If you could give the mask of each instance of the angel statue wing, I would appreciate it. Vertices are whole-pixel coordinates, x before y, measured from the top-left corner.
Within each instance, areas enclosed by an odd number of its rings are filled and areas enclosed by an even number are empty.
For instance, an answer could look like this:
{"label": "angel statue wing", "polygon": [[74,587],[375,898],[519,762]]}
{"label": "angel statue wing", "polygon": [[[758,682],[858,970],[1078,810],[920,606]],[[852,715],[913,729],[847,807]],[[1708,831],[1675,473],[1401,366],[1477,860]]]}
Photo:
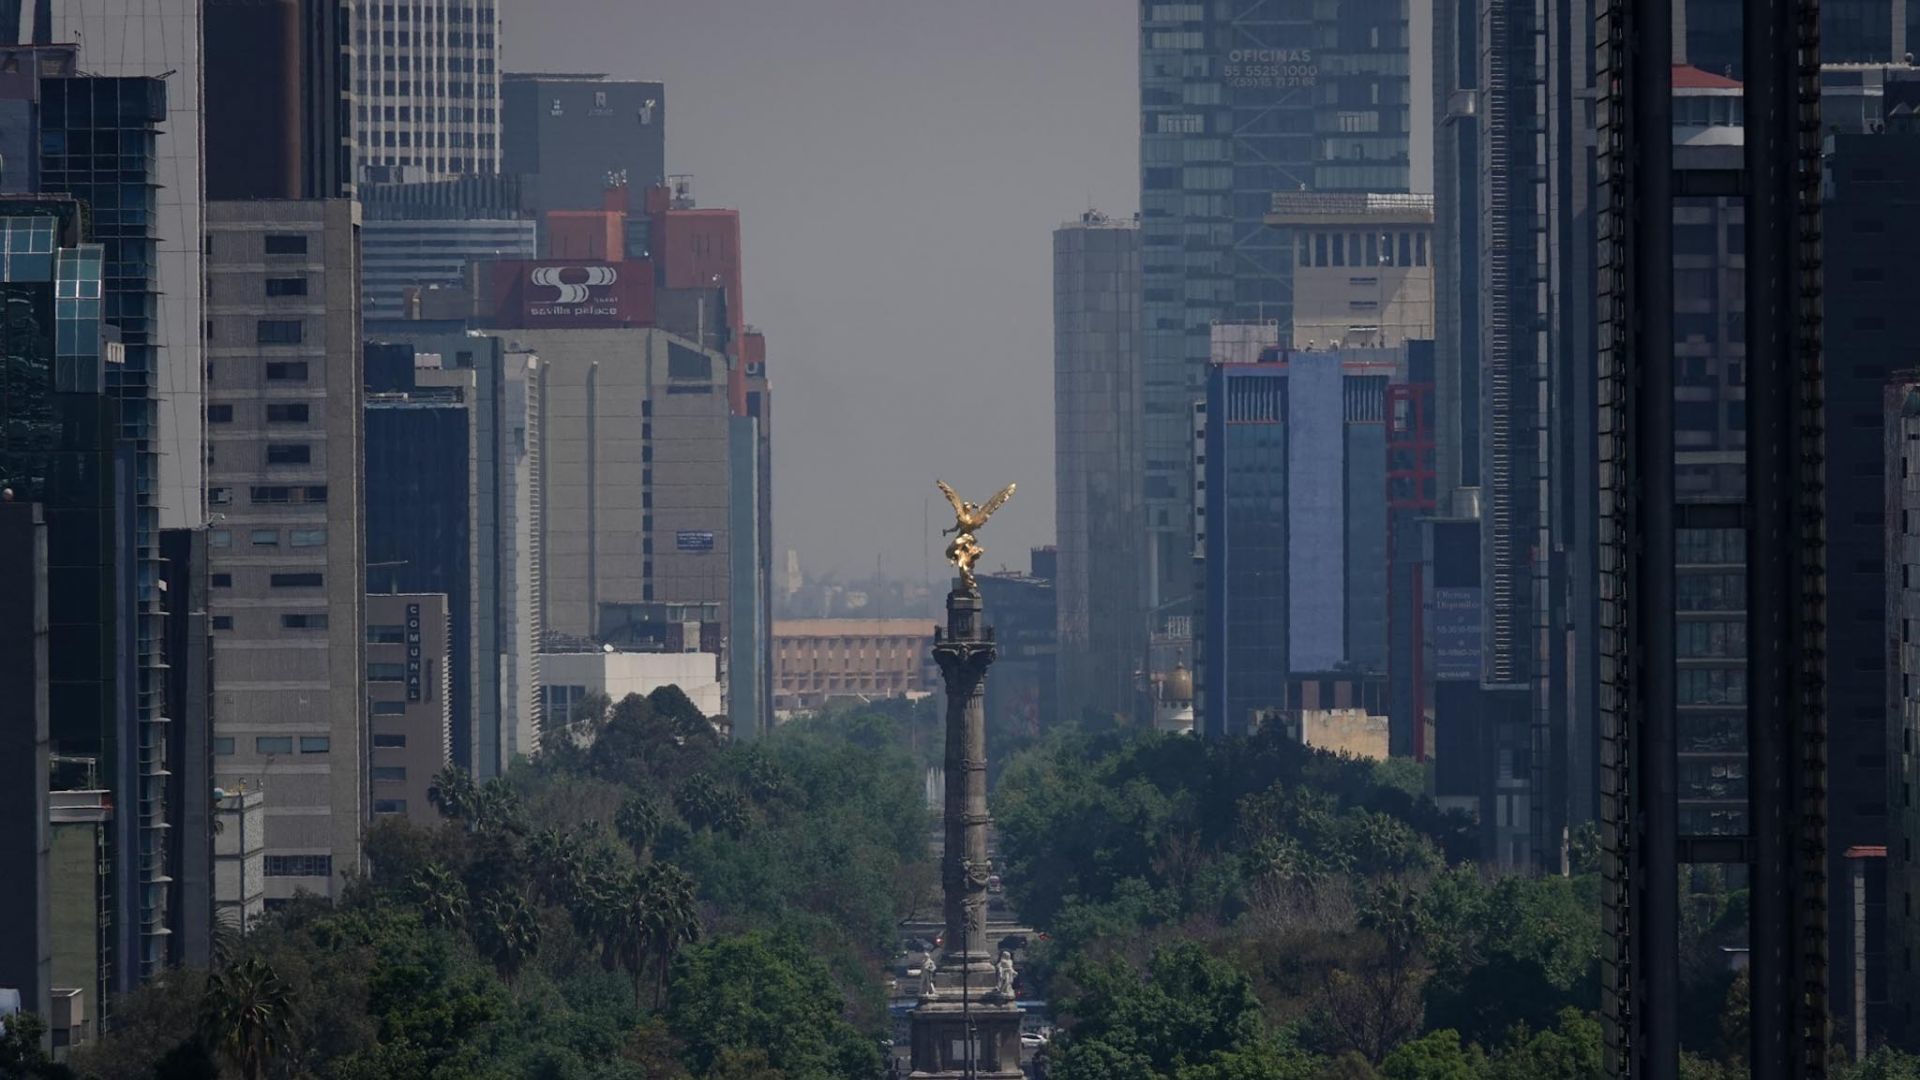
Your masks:
{"label": "angel statue wing", "polygon": [[957,492],[942,480],[937,479],[936,484],[950,503],[957,515],[964,514],[964,501]]}
{"label": "angel statue wing", "polygon": [[1001,506],[1014,494],[1016,484],[1009,484],[980,507],[977,516],[982,524]]}

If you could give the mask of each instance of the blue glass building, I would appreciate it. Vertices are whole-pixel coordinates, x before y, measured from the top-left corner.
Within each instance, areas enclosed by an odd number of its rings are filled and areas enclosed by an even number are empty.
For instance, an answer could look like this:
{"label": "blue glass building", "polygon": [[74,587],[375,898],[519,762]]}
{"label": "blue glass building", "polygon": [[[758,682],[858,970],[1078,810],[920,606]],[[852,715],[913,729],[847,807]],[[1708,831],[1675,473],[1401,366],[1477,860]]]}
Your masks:
{"label": "blue glass building", "polygon": [[1211,736],[1243,733],[1268,711],[1291,708],[1290,684],[1298,677],[1340,672],[1366,682],[1386,671],[1388,590],[1387,386],[1405,378],[1404,349],[1363,349],[1328,352],[1268,352],[1261,362],[1211,365],[1199,465],[1205,602],[1197,680],[1201,724]]}

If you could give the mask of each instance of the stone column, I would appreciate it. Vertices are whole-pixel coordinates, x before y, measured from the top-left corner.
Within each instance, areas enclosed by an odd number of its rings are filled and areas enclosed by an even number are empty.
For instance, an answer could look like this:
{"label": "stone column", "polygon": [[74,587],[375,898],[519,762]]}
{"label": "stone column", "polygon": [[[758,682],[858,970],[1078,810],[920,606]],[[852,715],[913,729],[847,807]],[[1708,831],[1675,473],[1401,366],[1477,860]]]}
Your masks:
{"label": "stone column", "polygon": [[995,653],[991,632],[982,624],[980,594],[957,579],[947,598],[947,626],[937,633],[933,653],[943,675],[947,697],[946,788],[942,877],[946,934],[934,976],[924,981],[919,1005],[913,1012],[912,1077],[996,1080],[1020,1078],[1019,1009],[1009,995],[998,993],[997,943],[989,939],[986,923],[988,878],[985,726],[983,696],[986,675]]}

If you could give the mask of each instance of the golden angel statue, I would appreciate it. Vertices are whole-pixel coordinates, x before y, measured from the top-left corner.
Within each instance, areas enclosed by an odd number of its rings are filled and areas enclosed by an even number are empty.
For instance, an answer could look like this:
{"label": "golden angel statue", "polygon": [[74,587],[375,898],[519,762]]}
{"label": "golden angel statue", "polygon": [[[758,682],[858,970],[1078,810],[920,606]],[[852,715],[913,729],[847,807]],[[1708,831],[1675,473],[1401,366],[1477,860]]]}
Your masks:
{"label": "golden angel statue", "polygon": [[972,569],[983,549],[974,535],[986,522],[1013,494],[1016,486],[1011,483],[983,504],[977,504],[963,500],[954,489],[937,479],[936,484],[952,505],[956,516],[955,525],[941,531],[941,535],[954,534],[954,539],[948,546],[945,553],[947,559],[959,568],[965,587],[972,590],[976,585]]}

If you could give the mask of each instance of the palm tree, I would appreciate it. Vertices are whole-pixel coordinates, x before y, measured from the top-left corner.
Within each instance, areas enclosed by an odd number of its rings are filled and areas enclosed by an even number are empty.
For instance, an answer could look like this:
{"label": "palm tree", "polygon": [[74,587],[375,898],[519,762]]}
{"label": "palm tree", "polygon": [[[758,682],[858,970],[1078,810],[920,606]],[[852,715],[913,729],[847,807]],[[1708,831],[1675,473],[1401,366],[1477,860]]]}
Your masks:
{"label": "palm tree", "polygon": [[615,829],[633,850],[636,862],[642,863],[646,862],[648,850],[661,831],[662,817],[658,804],[650,797],[643,795],[634,795],[622,803],[614,819]]}
{"label": "palm tree", "polygon": [[656,969],[654,1005],[658,1010],[665,997],[672,959],[682,945],[697,939],[700,928],[692,878],[680,868],[669,863],[652,863],[641,870],[638,882],[643,920],[647,931],[647,948]]}
{"label": "palm tree", "polygon": [[432,863],[416,873],[409,883],[415,900],[421,910],[424,920],[428,925],[456,929],[463,925],[467,912],[468,904],[465,886],[453,872],[437,863]]}
{"label": "palm tree", "polygon": [[519,834],[525,832],[524,808],[517,793],[504,778],[495,777],[477,789],[473,816],[476,828]]}
{"label": "palm tree", "polygon": [[549,904],[571,908],[586,872],[586,858],[582,843],[576,833],[544,828],[530,836],[527,843],[527,855],[532,867],[531,880],[536,894]]}
{"label": "palm tree", "polygon": [[255,955],[225,969],[211,978],[206,999],[205,1033],[209,1044],[228,1059],[246,1080],[260,1080],[270,1063],[289,1048],[292,1033],[293,1007],[290,992],[264,960]]}
{"label": "palm tree", "polygon": [[588,920],[601,945],[603,966],[610,971],[617,966],[627,971],[633,981],[636,1009],[644,1008],[642,997],[643,978],[648,968],[648,948],[652,940],[653,917],[649,906],[651,898],[637,874],[616,872],[603,875],[592,895]]}
{"label": "palm tree", "polygon": [[541,938],[541,929],[536,913],[523,897],[514,891],[493,894],[481,905],[477,927],[476,942],[492,961],[503,978],[511,986],[514,978],[528,960],[537,953]]}
{"label": "palm tree", "polygon": [[471,820],[478,806],[478,790],[470,774],[455,766],[446,766],[431,779],[428,794],[429,801],[446,818],[468,822],[472,828]]}

